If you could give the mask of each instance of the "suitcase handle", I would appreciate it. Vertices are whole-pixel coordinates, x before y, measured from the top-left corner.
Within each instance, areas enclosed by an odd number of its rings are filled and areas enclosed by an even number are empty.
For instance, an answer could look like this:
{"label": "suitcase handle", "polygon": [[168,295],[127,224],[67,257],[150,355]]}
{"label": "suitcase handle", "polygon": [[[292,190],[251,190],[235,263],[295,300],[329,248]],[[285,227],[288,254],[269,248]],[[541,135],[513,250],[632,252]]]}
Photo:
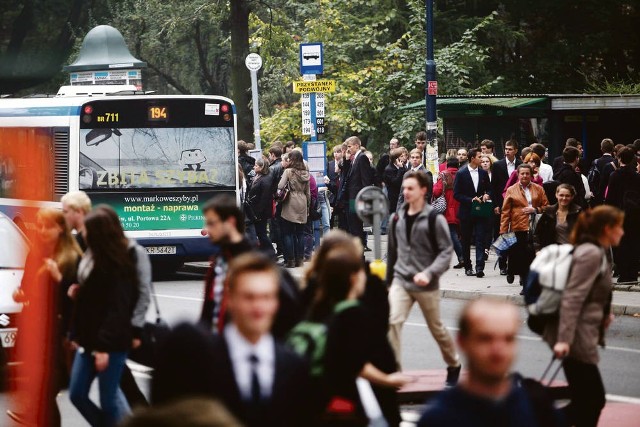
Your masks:
{"label": "suitcase handle", "polygon": [[544,381],[546,376],[550,372],[553,365],[556,360],[560,362],[555,370],[554,370],[552,375],[548,381],[547,386],[550,386],[557,376],[559,372],[562,367],[562,359],[560,359],[556,358],[554,354],[551,360],[540,378],[539,382],[544,385]]}

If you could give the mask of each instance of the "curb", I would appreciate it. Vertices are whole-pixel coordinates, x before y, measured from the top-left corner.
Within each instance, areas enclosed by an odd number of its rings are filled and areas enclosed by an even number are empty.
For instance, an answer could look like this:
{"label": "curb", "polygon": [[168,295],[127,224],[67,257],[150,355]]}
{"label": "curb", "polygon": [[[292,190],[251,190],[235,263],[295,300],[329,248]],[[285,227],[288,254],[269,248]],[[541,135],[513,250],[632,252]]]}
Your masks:
{"label": "curb", "polygon": [[[446,289],[440,289],[441,298],[468,300],[476,299],[480,297],[487,297],[505,300],[520,306],[524,306],[523,298],[519,295],[492,294],[488,293],[484,293],[477,291],[470,291]],[[613,315],[627,315],[632,316],[640,314],[640,306],[612,303],[611,308]],[[621,292],[617,288],[616,291]]]}
{"label": "curb", "polygon": [[[494,294],[475,291],[471,291],[452,289],[440,288],[441,298],[449,299],[468,300],[476,299],[482,296],[506,300],[512,303],[520,306],[524,306],[523,298],[519,295]],[[628,316],[640,315],[640,305],[631,305],[612,303],[612,313],[616,315],[630,315]],[[206,273],[207,267],[207,263],[188,263],[180,270],[185,272],[201,274]],[[640,291],[639,287],[632,285],[614,285],[614,291],[623,293]],[[298,280],[302,277],[302,272],[299,268],[289,272]]]}

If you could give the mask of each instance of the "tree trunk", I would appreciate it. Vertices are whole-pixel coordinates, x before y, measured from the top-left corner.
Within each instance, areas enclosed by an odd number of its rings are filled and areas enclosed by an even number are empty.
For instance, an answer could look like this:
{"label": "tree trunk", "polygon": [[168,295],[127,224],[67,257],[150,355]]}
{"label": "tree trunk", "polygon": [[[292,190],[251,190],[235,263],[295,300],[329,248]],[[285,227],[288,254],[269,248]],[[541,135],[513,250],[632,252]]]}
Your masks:
{"label": "tree trunk", "polygon": [[232,98],[235,103],[238,119],[238,138],[248,142],[253,140],[253,130],[252,116],[249,110],[249,104],[251,96],[250,91],[251,82],[250,74],[245,65],[245,59],[249,52],[249,18],[250,8],[247,0],[230,0],[231,13],[230,17],[231,39],[231,92]]}

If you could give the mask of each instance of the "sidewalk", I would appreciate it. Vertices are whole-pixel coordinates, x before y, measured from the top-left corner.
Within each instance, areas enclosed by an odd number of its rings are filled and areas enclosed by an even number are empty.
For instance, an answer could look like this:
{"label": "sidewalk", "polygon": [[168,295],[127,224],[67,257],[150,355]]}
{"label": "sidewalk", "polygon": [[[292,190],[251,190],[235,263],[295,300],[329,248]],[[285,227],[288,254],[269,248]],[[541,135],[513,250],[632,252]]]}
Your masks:
{"label": "sidewalk", "polygon": [[[519,305],[524,305],[523,297],[519,295],[521,289],[517,280],[511,285],[507,283],[506,276],[500,276],[498,267],[493,269],[498,257],[492,251],[484,269],[485,274],[484,278],[469,277],[465,275],[464,269],[455,269],[451,268],[440,278],[440,291],[443,298],[462,299],[474,299],[481,296],[490,296],[509,300]],[[614,290],[612,309],[615,315],[640,315],[640,292]],[[386,258],[387,236],[381,236],[382,244],[382,258]],[[364,257],[368,260],[374,260],[373,252],[366,252]],[[369,247],[373,249],[373,238],[369,237]],[[457,263],[454,254],[451,267]],[[474,257],[474,251],[472,247],[472,257]]]}

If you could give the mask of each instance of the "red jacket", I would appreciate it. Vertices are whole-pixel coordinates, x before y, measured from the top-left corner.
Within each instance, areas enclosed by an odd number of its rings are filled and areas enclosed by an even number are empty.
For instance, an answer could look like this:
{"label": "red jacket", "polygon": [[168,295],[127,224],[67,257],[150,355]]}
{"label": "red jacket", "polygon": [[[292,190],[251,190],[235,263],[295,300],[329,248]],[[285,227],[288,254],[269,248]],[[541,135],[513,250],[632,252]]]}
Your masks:
{"label": "red jacket", "polygon": [[[453,189],[453,184],[451,187],[445,190],[445,198],[447,203],[447,207],[444,215],[446,219],[448,224],[459,224],[459,219],[457,218],[457,214],[459,207],[459,202],[454,198]],[[443,180],[439,178],[433,188],[433,197],[434,199],[441,196],[443,191]],[[452,175],[451,183],[453,183],[456,174],[458,170],[457,168],[447,168],[445,171]]]}

